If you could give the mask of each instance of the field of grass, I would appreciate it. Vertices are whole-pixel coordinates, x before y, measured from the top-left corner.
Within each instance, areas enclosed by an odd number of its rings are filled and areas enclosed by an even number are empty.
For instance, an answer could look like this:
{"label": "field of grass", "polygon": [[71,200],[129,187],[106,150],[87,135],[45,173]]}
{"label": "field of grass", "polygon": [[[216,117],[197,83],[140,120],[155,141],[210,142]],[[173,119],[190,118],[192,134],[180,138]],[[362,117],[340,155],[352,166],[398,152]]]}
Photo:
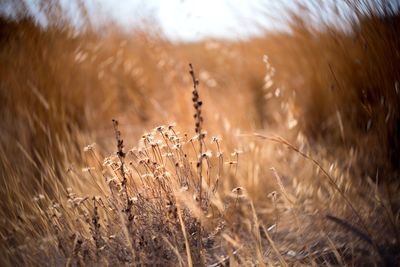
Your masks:
{"label": "field of grass", "polygon": [[337,13],[337,19],[348,23],[345,32],[329,24],[312,25],[307,10],[290,14],[289,32],[266,32],[265,36],[233,41],[213,39],[189,43],[175,43],[155,33],[138,30],[126,33],[111,25],[100,34],[89,27],[78,33],[67,24],[53,24],[43,30],[29,16],[18,20],[0,19],[0,266],[144,266],[398,266],[400,259],[400,11],[379,0],[373,8],[362,1],[351,5],[354,15],[353,19]]}

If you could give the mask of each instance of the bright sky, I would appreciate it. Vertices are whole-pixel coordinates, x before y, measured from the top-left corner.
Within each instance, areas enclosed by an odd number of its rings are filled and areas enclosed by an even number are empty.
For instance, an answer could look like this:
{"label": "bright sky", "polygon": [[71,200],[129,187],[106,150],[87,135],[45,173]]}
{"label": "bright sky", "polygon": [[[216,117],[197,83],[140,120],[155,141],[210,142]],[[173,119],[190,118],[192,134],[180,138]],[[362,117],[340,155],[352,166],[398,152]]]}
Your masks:
{"label": "bright sky", "polygon": [[[257,22],[269,26],[278,27],[279,23],[271,19],[267,21],[262,12],[269,13],[265,10],[269,8],[282,13],[282,7],[284,2],[291,2],[286,0],[254,0],[250,1],[242,0],[122,0],[118,1],[108,0],[87,0],[86,4],[94,23],[105,18],[113,20],[124,27],[128,28],[136,25],[138,21],[145,19],[158,23],[165,34],[169,37],[174,39],[193,40],[199,39],[206,36],[217,37],[227,37],[227,38],[248,36],[259,32],[253,23]],[[67,8],[73,9],[69,0],[62,0]]]}
{"label": "bright sky", "polygon": [[[336,4],[342,12],[346,12],[342,0],[323,0],[319,1],[297,0],[21,0],[26,4],[30,13],[34,15],[40,24],[46,25],[46,18],[39,7],[40,2],[54,1],[59,2],[64,13],[74,25],[79,27],[83,22],[82,17],[77,7],[79,2],[84,3],[92,25],[101,27],[101,23],[107,23],[111,20],[115,23],[127,29],[137,26],[139,22],[144,20],[159,27],[168,37],[177,40],[196,40],[206,37],[240,38],[260,33],[259,28],[255,25],[261,25],[268,29],[284,29],[285,8],[295,9],[297,3],[302,3],[309,7],[319,19],[329,20],[333,17],[323,13],[318,5],[322,4],[326,6]],[[0,0],[0,13],[12,15],[19,1],[9,0]]]}
{"label": "bright sky", "polygon": [[[137,26],[139,22],[145,20],[158,26],[169,38],[181,40],[196,40],[205,37],[220,37],[231,38],[244,37],[259,33],[256,23],[269,27],[282,27],[283,23],[278,19],[272,17],[282,15],[284,5],[290,5],[294,1],[286,0],[254,0],[250,1],[242,0],[52,0],[60,3],[63,12],[75,26],[82,25],[82,17],[77,7],[78,2],[84,3],[93,25],[100,27],[102,23],[106,23],[110,20],[126,29]],[[47,24],[46,17],[40,8],[40,3],[49,0],[22,0],[33,15],[42,26]],[[7,14],[12,16],[19,1],[9,0],[0,0],[0,13]],[[269,19],[265,19],[267,13]]]}

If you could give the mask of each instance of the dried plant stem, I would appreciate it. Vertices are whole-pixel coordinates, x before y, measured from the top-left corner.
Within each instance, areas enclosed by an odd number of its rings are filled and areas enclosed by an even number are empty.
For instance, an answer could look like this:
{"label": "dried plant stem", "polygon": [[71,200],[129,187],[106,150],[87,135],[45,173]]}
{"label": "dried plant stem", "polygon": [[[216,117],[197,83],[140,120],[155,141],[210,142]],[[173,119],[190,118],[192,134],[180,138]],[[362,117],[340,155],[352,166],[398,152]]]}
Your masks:
{"label": "dried plant stem", "polygon": [[[193,263],[190,250],[190,245],[189,243],[187,234],[186,229],[182,216],[181,208],[178,204],[177,211],[177,213],[182,231],[184,237],[185,243],[186,252],[187,256],[187,263],[189,267],[193,266]],[[177,203],[179,203],[178,200]]]}
{"label": "dried plant stem", "polygon": [[[201,114],[201,110],[202,102],[200,99],[198,90],[199,82],[195,75],[194,70],[192,64],[188,64],[190,69],[189,72],[192,78],[193,84],[192,100],[195,111],[194,117],[195,121],[195,131],[197,135],[199,145],[197,165],[196,163],[198,179],[199,205],[201,211],[203,207],[202,194],[202,174],[203,152],[203,143],[204,135],[202,132],[202,127],[203,119]],[[201,216],[199,220],[198,231],[198,246],[200,254],[200,260],[202,257],[202,233]]]}
{"label": "dried plant stem", "polygon": [[120,171],[122,178],[121,186],[125,196],[126,200],[126,206],[124,210],[124,211],[127,215],[128,219],[128,221],[132,221],[133,220],[132,207],[133,204],[130,198],[127,187],[127,176],[125,172],[125,161],[124,161],[126,154],[123,150],[124,146],[123,144],[123,140],[121,138],[121,133],[118,128],[118,121],[113,119],[114,120],[112,120],[115,133],[115,135],[117,143],[117,150],[118,148],[117,155],[118,157],[121,165],[120,166]]}
{"label": "dried plant stem", "polygon": [[202,168],[203,156],[202,158],[203,152],[203,139],[204,137],[202,131],[202,125],[203,119],[201,114],[201,110],[202,102],[199,97],[198,86],[199,86],[199,82],[195,75],[192,64],[189,64],[190,70],[189,72],[192,78],[193,84],[192,100],[195,111],[194,117],[195,119],[195,131],[197,135],[199,147],[198,154],[197,168],[198,180],[199,178],[198,184],[200,207],[202,203]]}
{"label": "dried plant stem", "polygon": [[350,208],[355,216],[359,219],[360,224],[366,233],[366,236],[370,237],[371,243],[374,248],[383,259],[381,252],[378,245],[376,243],[371,237],[372,237],[371,233],[368,228],[364,220],[348,198],[343,191],[339,187],[329,173],[322,167],[320,163],[310,156],[301,151],[296,147],[283,138],[281,137],[271,137],[256,133],[255,136],[274,142],[285,145],[286,146],[302,156],[304,158],[312,162],[324,175],[329,181],[333,187],[341,196]]}

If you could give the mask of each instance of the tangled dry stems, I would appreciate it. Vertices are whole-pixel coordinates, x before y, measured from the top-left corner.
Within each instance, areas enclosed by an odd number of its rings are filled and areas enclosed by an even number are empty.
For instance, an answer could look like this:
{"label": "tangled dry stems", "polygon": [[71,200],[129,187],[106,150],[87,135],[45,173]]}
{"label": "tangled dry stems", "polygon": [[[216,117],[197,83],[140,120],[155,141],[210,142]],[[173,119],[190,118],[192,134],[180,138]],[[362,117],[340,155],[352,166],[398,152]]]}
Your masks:
{"label": "tangled dry stems", "polygon": [[[1,34],[2,83],[2,129],[7,129],[1,137],[0,150],[1,194],[2,198],[1,243],[2,265],[190,265],[327,265],[395,265],[399,260],[398,175],[396,171],[398,144],[398,99],[399,87],[398,56],[398,15],[388,13],[380,17],[368,12],[352,25],[350,35],[328,27],[317,30],[306,26],[304,17],[292,17],[292,34],[280,33],[242,43],[214,42],[173,46],[162,40],[151,40],[145,35],[135,34],[135,42],[129,42],[123,34],[102,40],[90,33],[72,38],[68,30],[39,29],[29,20],[3,23]],[[176,106],[178,126],[160,126],[145,134],[135,149],[126,151],[127,143],[137,141],[126,129],[127,121],[140,131],[171,116]],[[290,140],[274,139],[275,144],[254,139],[253,131],[258,128],[273,129]],[[192,103],[195,110],[195,136],[178,132],[191,124],[189,79],[193,81]],[[187,69],[178,62],[187,62],[188,55],[195,58],[200,74],[182,75]],[[102,161],[103,150],[110,142],[116,152]],[[114,140],[108,120],[121,113],[120,122],[114,121]],[[105,144],[85,146],[84,155],[80,155],[82,144],[105,140]],[[85,130],[91,128],[100,134],[95,138],[87,138]],[[223,135],[223,139],[206,135],[204,128]],[[201,95],[206,104],[204,108],[199,97],[199,79],[203,89]],[[102,133],[101,123],[106,122],[108,133]],[[266,69],[261,60],[266,51],[270,57],[265,57]],[[14,73],[20,73],[27,79],[21,79]],[[246,138],[238,128],[248,132]]]}

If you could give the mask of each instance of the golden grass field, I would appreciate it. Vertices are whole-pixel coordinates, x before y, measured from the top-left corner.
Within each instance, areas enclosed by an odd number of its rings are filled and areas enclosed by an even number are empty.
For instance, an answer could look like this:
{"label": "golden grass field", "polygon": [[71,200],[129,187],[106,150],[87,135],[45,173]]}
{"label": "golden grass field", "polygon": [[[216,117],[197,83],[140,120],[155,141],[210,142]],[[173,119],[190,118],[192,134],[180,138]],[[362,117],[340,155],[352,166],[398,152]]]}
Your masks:
{"label": "golden grass field", "polygon": [[380,2],[381,14],[359,3],[352,5],[357,19],[350,22],[346,33],[330,25],[314,26],[308,23],[307,11],[290,14],[290,32],[265,32],[266,36],[234,41],[213,39],[189,43],[175,43],[157,34],[139,30],[127,33],[111,25],[100,35],[90,27],[78,34],[67,24],[51,24],[47,29],[39,28],[29,16],[16,21],[0,18],[0,266],[11,266],[271,266],[398,266],[400,259],[400,159],[400,12]]}

